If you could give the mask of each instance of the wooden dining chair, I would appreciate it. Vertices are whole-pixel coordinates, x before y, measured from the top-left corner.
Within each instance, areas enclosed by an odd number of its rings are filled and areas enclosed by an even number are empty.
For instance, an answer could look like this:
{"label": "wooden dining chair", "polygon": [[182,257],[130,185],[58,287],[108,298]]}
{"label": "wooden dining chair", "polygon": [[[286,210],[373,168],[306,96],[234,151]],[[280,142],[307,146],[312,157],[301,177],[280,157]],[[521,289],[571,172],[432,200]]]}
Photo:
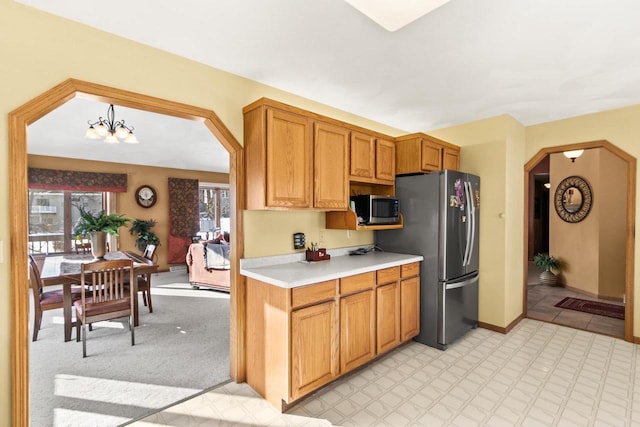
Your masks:
{"label": "wooden dining chair", "polygon": [[[57,289],[45,291],[41,281],[40,265],[34,256],[29,254],[29,282],[32,290],[34,315],[33,332],[32,341],[36,341],[37,339],[42,320],[42,314],[44,311],[63,308],[63,289]],[[72,301],[80,299],[82,292],[80,287],[72,287]]]}
{"label": "wooden dining chair", "polygon": [[133,260],[101,260],[81,265],[81,286],[86,287],[91,286],[90,290],[82,294],[80,300],[73,302],[76,314],[76,339],[80,342],[80,325],[82,325],[83,357],[86,357],[86,350],[87,326],[96,322],[115,319],[127,316],[131,335],[131,346],[135,345],[133,309],[134,300],[131,287],[125,286],[125,277],[131,284],[134,279]]}
{"label": "wooden dining chair", "polygon": [[[143,301],[144,305],[148,306],[150,314],[153,312],[151,294],[151,288],[150,284],[151,282],[149,274],[138,275],[138,292],[142,292]],[[152,244],[148,244],[143,253],[143,257],[149,260],[153,261],[153,257],[156,249],[156,245]]]}
{"label": "wooden dining chair", "polygon": [[91,253],[91,243],[89,242],[85,242],[81,239],[76,239],[74,243],[74,246],[76,254],[86,254]]}

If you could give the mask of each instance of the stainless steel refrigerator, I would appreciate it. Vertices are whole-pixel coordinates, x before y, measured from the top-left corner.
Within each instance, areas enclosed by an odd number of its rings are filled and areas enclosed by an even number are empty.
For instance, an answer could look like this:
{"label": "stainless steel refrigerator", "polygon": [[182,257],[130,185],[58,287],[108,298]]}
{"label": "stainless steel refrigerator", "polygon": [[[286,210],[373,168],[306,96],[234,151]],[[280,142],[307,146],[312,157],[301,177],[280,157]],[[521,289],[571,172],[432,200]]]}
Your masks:
{"label": "stainless steel refrigerator", "polygon": [[395,230],[376,231],[376,245],[384,251],[424,255],[420,275],[420,333],[414,340],[444,350],[452,342],[478,325],[479,247],[480,177],[457,171],[446,170],[425,175],[400,176],[396,178],[396,196],[399,201],[399,208],[404,218],[404,228]]}

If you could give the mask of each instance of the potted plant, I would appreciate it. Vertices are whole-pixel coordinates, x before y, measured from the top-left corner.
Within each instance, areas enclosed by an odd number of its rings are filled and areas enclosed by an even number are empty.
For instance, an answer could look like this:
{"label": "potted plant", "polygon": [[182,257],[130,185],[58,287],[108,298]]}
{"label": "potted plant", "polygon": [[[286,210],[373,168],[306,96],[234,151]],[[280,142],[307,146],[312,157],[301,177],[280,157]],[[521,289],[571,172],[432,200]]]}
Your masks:
{"label": "potted plant", "polygon": [[103,209],[96,214],[86,210],[80,206],[76,206],[80,212],[80,217],[74,228],[74,234],[77,236],[90,236],[92,253],[96,259],[103,259],[106,252],[106,235],[118,236],[118,228],[126,226],[130,219],[116,213],[107,214]]}
{"label": "potted plant", "polygon": [[160,241],[157,235],[151,230],[157,223],[154,219],[145,220],[139,219],[134,219],[129,229],[130,235],[136,235],[136,245],[138,249],[142,252],[146,249],[147,245],[152,244],[158,246],[160,245]]}
{"label": "potted plant", "polygon": [[559,270],[561,263],[559,259],[550,255],[547,253],[539,253],[534,256],[535,265],[543,270],[540,274],[540,279],[541,283],[550,286],[554,286],[558,284],[558,279],[556,275],[551,271],[552,269]]}

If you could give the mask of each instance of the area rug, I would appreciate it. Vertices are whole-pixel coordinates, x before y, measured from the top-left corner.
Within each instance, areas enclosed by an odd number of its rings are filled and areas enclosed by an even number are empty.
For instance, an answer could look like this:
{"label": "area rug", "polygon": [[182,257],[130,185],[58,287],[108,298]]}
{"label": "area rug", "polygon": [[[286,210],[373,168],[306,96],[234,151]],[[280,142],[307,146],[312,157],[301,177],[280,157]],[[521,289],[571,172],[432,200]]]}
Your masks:
{"label": "area rug", "polygon": [[625,307],[620,305],[587,300],[570,297],[566,297],[554,306],[557,307],[598,315],[624,320],[624,315]]}

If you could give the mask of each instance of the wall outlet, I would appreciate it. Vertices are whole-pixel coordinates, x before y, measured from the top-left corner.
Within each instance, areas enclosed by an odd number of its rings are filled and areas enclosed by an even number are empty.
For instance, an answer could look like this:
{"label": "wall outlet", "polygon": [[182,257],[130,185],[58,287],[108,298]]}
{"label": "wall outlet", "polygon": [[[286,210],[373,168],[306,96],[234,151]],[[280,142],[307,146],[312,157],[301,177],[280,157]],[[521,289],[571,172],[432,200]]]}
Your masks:
{"label": "wall outlet", "polygon": [[346,230],[346,233],[347,239],[351,239],[352,235],[351,230]]}
{"label": "wall outlet", "polygon": [[326,230],[322,229],[319,233],[319,242],[318,242],[320,247],[324,247],[325,238],[325,234]]}

